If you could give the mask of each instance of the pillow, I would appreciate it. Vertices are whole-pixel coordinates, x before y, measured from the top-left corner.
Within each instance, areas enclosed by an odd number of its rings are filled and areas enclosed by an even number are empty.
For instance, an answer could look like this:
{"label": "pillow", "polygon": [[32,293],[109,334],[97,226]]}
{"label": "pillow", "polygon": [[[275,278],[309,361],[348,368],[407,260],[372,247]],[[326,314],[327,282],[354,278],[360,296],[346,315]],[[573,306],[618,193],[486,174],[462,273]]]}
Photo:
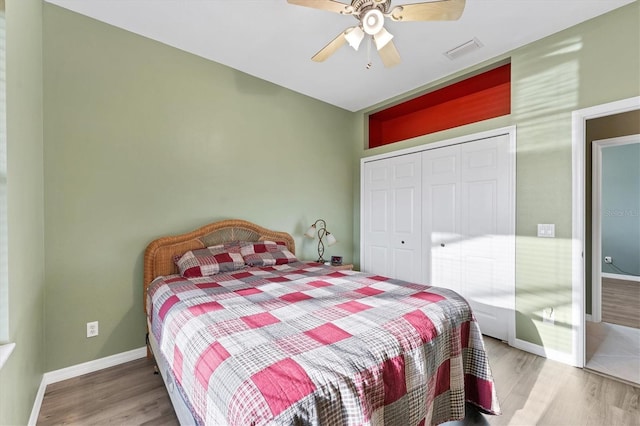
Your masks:
{"label": "pillow", "polygon": [[177,264],[180,274],[184,277],[189,278],[207,276],[213,275],[224,272],[229,272],[245,268],[245,263],[241,253],[234,251],[222,251],[223,247],[216,246],[215,247],[200,249],[187,252],[178,260]]}
{"label": "pillow", "polygon": [[241,246],[246,242],[235,240],[212,246],[206,247],[212,251],[221,252],[230,252],[239,253]]}
{"label": "pillow", "polygon": [[243,257],[249,255],[254,254],[274,252],[280,251],[284,249],[286,250],[286,243],[282,242],[264,241],[259,242],[246,243],[241,246],[240,251]]}
{"label": "pillow", "polygon": [[[225,252],[230,252],[239,253],[241,245],[245,243],[240,241],[236,240],[235,241],[225,242],[225,243],[207,247],[208,250],[215,254]],[[181,253],[183,254],[178,254],[174,255],[172,259],[174,264],[177,266],[179,261],[186,253]]]}
{"label": "pillow", "polygon": [[295,255],[285,248],[281,248],[277,251],[266,251],[248,254],[244,256],[244,262],[250,266],[272,266],[285,264],[298,261]]}

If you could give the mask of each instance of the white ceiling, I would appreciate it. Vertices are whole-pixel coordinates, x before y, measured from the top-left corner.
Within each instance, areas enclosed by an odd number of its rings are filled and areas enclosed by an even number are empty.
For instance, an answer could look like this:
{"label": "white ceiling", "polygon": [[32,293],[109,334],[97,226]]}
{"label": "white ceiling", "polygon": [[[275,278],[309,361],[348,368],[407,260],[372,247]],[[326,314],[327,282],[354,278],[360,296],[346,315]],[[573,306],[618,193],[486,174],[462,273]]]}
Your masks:
{"label": "white ceiling", "polygon": [[[384,68],[374,49],[372,53],[373,67],[366,70],[367,50],[365,42],[357,52],[346,44],[325,62],[317,63],[310,60],[313,55],[346,28],[357,23],[354,17],[288,4],[286,0],[45,0],[51,3],[203,57],[309,96],[351,111],[361,110],[556,32],[630,3],[636,0],[467,0],[462,17],[457,21],[421,22],[393,22],[388,19],[384,27],[395,36],[394,41],[402,59],[401,65],[391,68]],[[453,61],[443,53],[475,37],[485,46]],[[418,1],[393,0],[391,7]]]}

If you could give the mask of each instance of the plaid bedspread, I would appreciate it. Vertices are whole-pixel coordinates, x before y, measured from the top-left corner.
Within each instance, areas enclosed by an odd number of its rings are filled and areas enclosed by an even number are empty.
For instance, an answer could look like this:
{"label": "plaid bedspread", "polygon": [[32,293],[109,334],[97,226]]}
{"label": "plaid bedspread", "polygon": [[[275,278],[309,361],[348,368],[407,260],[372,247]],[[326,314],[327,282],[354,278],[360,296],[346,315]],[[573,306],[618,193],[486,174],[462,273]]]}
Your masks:
{"label": "plaid bedspread", "polygon": [[465,300],[452,291],[351,271],[334,271],[316,263],[297,262],[275,267],[255,268],[209,277],[187,279],[177,276],[158,277],[150,287],[147,296],[152,329],[181,389],[187,397],[196,421],[208,425],[316,424],[321,425],[426,425],[464,418],[464,401],[471,402],[487,413],[500,414],[494,385],[479,329]]}

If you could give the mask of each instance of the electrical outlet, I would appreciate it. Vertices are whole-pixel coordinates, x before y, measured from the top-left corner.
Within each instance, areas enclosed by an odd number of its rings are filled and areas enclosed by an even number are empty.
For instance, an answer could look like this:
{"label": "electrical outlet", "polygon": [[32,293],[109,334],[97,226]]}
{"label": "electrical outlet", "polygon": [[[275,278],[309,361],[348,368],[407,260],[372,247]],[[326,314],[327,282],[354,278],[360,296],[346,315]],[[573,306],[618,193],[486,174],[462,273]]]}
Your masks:
{"label": "electrical outlet", "polygon": [[98,336],[99,332],[99,324],[98,320],[93,322],[88,322],[86,325],[86,337],[88,338]]}
{"label": "electrical outlet", "polygon": [[612,257],[610,256],[605,256],[604,259],[604,263],[611,264],[612,262]]}
{"label": "electrical outlet", "polygon": [[547,323],[553,325],[554,325],[555,319],[555,313],[553,307],[549,307],[542,310],[542,317],[543,323]]}

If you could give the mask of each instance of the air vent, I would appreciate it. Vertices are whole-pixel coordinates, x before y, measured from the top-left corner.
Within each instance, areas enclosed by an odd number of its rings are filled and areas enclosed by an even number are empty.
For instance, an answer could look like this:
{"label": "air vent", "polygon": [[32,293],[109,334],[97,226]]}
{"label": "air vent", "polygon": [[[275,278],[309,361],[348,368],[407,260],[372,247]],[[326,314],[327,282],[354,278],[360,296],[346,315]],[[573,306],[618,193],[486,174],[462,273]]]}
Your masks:
{"label": "air vent", "polygon": [[458,46],[444,53],[445,56],[452,60],[456,59],[460,57],[478,49],[484,45],[476,38],[473,39]]}

